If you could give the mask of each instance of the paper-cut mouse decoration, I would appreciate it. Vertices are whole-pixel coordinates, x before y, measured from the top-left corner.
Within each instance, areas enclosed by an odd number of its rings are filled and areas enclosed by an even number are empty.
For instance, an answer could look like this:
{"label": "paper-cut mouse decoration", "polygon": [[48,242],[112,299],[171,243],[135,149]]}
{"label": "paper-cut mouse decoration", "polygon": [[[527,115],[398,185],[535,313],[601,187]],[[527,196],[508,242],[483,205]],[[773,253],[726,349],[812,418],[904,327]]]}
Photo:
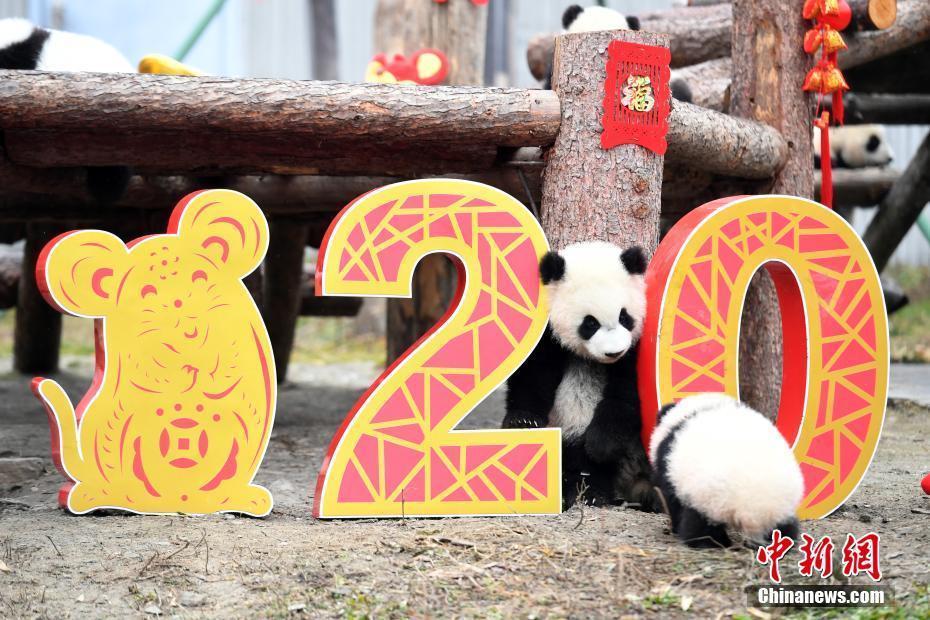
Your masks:
{"label": "paper-cut mouse decoration", "polygon": [[426,48],[418,51],[408,58],[401,54],[395,54],[390,60],[386,54],[376,54],[367,66],[365,81],[376,83],[396,83],[430,85],[440,84],[447,76],[449,69],[449,62],[444,53],[436,49]]}
{"label": "paper-cut mouse decoration", "polygon": [[252,483],[271,436],[276,397],[275,369],[268,333],[242,278],[261,264],[269,241],[268,225],[260,209],[246,196],[229,190],[211,190],[188,195],[174,210],[166,234],[149,235],[124,244],[116,235],[100,230],[78,230],[59,235],[44,248],[37,263],[36,282],[47,301],[61,311],[95,320],[96,368],[93,384],[76,407],[56,381],[36,377],[32,388],[45,407],[50,421],[53,460],[68,480],[58,497],[61,504],[75,514],[105,508],[145,513],[192,513],[237,512],[260,517],[271,512],[272,498],[267,489]]}

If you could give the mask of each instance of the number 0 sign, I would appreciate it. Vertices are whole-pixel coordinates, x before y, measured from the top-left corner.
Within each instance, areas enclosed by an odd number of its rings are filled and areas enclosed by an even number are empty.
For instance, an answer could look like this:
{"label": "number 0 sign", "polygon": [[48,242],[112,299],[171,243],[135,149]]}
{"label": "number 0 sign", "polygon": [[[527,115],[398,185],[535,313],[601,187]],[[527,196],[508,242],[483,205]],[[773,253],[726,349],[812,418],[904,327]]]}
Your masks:
{"label": "number 0 sign", "polygon": [[682,219],[663,240],[647,272],[650,312],[645,325],[639,365],[645,440],[651,434],[658,406],[698,392],[724,392],[738,396],[738,355],[740,322],[745,294],[751,277],[763,265],[772,276],[779,296],[784,347],[782,392],[777,426],[793,448],[805,478],[805,497],[799,510],[800,518],[820,518],[833,512],[852,494],[872,460],[883,423],[889,372],[888,324],[878,274],[861,239],[843,219],[820,204],[791,196],[761,196],[725,199],[706,204]]}
{"label": "number 0 sign", "polygon": [[455,426],[525,360],[540,339],[549,316],[538,274],[538,259],[549,249],[542,229],[522,204],[503,192],[483,184],[454,180],[420,180],[389,185],[359,197],[342,211],[329,228],[318,261],[316,291],[323,295],[410,297],[412,274],[420,258],[439,251],[457,258],[459,288],[448,315],[386,371],[360,399],[334,436],[317,481],[313,515],[320,518],[558,513],[560,509],[560,433],[559,429],[455,431]]}

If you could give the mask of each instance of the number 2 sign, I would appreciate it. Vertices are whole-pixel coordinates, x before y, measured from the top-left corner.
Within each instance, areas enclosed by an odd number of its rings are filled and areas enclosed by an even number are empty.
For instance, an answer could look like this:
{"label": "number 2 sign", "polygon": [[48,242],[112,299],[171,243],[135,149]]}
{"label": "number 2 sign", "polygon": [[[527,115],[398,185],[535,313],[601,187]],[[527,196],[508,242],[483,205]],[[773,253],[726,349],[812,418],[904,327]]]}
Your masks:
{"label": "number 2 sign", "polygon": [[318,258],[316,291],[322,295],[410,297],[412,274],[420,258],[439,251],[457,259],[458,290],[447,316],[385,372],[360,399],[333,438],[317,481],[313,512],[319,518],[532,514],[559,513],[561,504],[560,433],[558,429],[456,431],[454,427],[523,362],[541,338],[549,315],[538,273],[538,260],[549,248],[541,227],[524,206],[507,194],[489,186],[461,180],[419,180],[389,185],[364,195],[348,205],[330,225]]}

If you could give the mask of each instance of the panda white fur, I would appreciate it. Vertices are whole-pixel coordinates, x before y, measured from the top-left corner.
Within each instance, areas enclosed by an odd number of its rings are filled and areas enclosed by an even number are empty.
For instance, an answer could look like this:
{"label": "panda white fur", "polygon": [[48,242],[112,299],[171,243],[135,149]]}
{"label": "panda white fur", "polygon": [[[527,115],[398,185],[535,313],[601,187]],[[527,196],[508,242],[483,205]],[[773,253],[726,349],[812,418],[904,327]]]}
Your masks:
{"label": "panda white fur", "polygon": [[[640,30],[640,20],[634,16],[628,16],[613,9],[599,6],[592,6],[584,8],[576,4],[568,7],[563,14],[562,22],[565,33],[591,32],[609,30]],[[693,101],[693,96],[688,82],[672,71],[669,83],[669,87],[674,98],[689,103]],[[547,88],[551,88],[551,79],[550,84]]]}
{"label": "panda white fur", "polygon": [[[894,157],[893,152],[887,140],[884,126],[876,124],[866,124],[862,125],[849,125],[831,128],[829,137],[832,160],[832,167],[837,168],[883,167],[890,164]],[[814,127],[814,142],[815,164],[817,168],[821,168],[821,139],[820,128]]]}
{"label": "panda white fur", "polygon": [[[41,28],[24,19],[16,18],[0,19],[0,69],[56,71],[63,72],[102,72],[111,73],[134,72],[134,66],[112,46],[98,39],[85,35]],[[92,197],[105,204],[115,201],[124,193],[130,178],[130,169],[118,166],[87,168],[87,188]]]}
{"label": "panda white fur", "polygon": [[742,532],[749,540],[770,542],[772,530],[779,529],[786,536],[796,537],[798,533],[797,510],[803,496],[803,476],[789,446],[772,423],[759,413],[724,394],[701,394],[684,398],[677,404],[663,407],[650,441],[649,457],[654,469],[654,483],[661,491],[672,522],[672,530],[685,544],[695,547],[728,547],[731,543],[726,529]]}
{"label": "panda white fur", "polygon": [[112,46],[94,37],[68,32],[39,28],[23,18],[0,19],[0,69],[34,70],[72,72],[135,72],[133,65]]}
{"label": "panda white fur", "polygon": [[649,464],[640,438],[641,424],[636,372],[636,353],[646,309],[645,280],[646,257],[639,246],[625,250],[603,241],[573,244],[558,252],[549,252],[540,261],[540,274],[550,303],[550,318],[545,335],[523,365],[508,380],[506,415],[503,428],[557,426],[563,430],[563,505],[571,506],[582,486],[586,486],[585,501],[597,505],[625,501],[651,511],[659,508],[650,480]]}

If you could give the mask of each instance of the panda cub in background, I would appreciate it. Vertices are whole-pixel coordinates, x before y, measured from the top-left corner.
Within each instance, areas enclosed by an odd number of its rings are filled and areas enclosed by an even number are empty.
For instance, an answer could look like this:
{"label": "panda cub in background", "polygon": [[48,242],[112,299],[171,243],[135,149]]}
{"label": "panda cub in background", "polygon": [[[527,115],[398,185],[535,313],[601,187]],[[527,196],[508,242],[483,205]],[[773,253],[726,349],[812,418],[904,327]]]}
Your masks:
{"label": "panda cub in background", "polygon": [[[609,30],[640,30],[640,20],[634,16],[627,16],[615,10],[599,6],[593,6],[584,8],[577,4],[569,6],[563,14],[562,21],[563,27],[566,33],[591,32]],[[693,101],[693,94],[687,81],[682,78],[672,71],[669,84],[672,96],[677,100],[690,103]],[[551,90],[551,76],[546,87]]]}
{"label": "panda cub in background", "polygon": [[769,543],[774,528],[795,539],[799,533],[796,512],[803,496],[803,477],[790,447],[775,426],[759,413],[724,394],[702,394],[684,398],[678,404],[665,406],[661,411],[650,441],[649,457],[654,469],[654,482],[661,492],[671,519],[673,532],[686,544],[693,547],[729,547],[731,542],[726,529],[739,531],[755,542]]}
{"label": "panda cub in background", "polygon": [[[893,152],[887,140],[884,126],[875,124],[866,124],[862,125],[849,125],[831,128],[829,136],[833,168],[849,168],[882,167],[889,165],[893,160]],[[820,129],[815,126],[813,140],[816,168],[821,168],[821,138]]]}
{"label": "panda cub in background", "polygon": [[504,428],[561,427],[563,443],[563,504],[570,507],[583,487],[585,501],[596,505],[613,504],[625,501],[649,510],[658,510],[657,497],[652,486],[648,461],[640,438],[641,424],[636,368],[636,354],[646,309],[645,280],[646,258],[641,247],[624,250],[605,242],[585,242],[568,246],[560,252],[549,252],[540,261],[540,273],[550,304],[550,319],[544,336],[524,364],[508,380]]}
{"label": "panda cub in background", "polygon": [[[0,69],[76,72],[130,73],[136,71],[130,62],[112,46],[98,39],[85,35],[41,28],[24,19],[7,18],[0,20]],[[107,203],[117,200],[124,192],[129,182],[130,172],[128,168],[116,166],[87,168],[87,185],[89,193],[100,202]]]}

